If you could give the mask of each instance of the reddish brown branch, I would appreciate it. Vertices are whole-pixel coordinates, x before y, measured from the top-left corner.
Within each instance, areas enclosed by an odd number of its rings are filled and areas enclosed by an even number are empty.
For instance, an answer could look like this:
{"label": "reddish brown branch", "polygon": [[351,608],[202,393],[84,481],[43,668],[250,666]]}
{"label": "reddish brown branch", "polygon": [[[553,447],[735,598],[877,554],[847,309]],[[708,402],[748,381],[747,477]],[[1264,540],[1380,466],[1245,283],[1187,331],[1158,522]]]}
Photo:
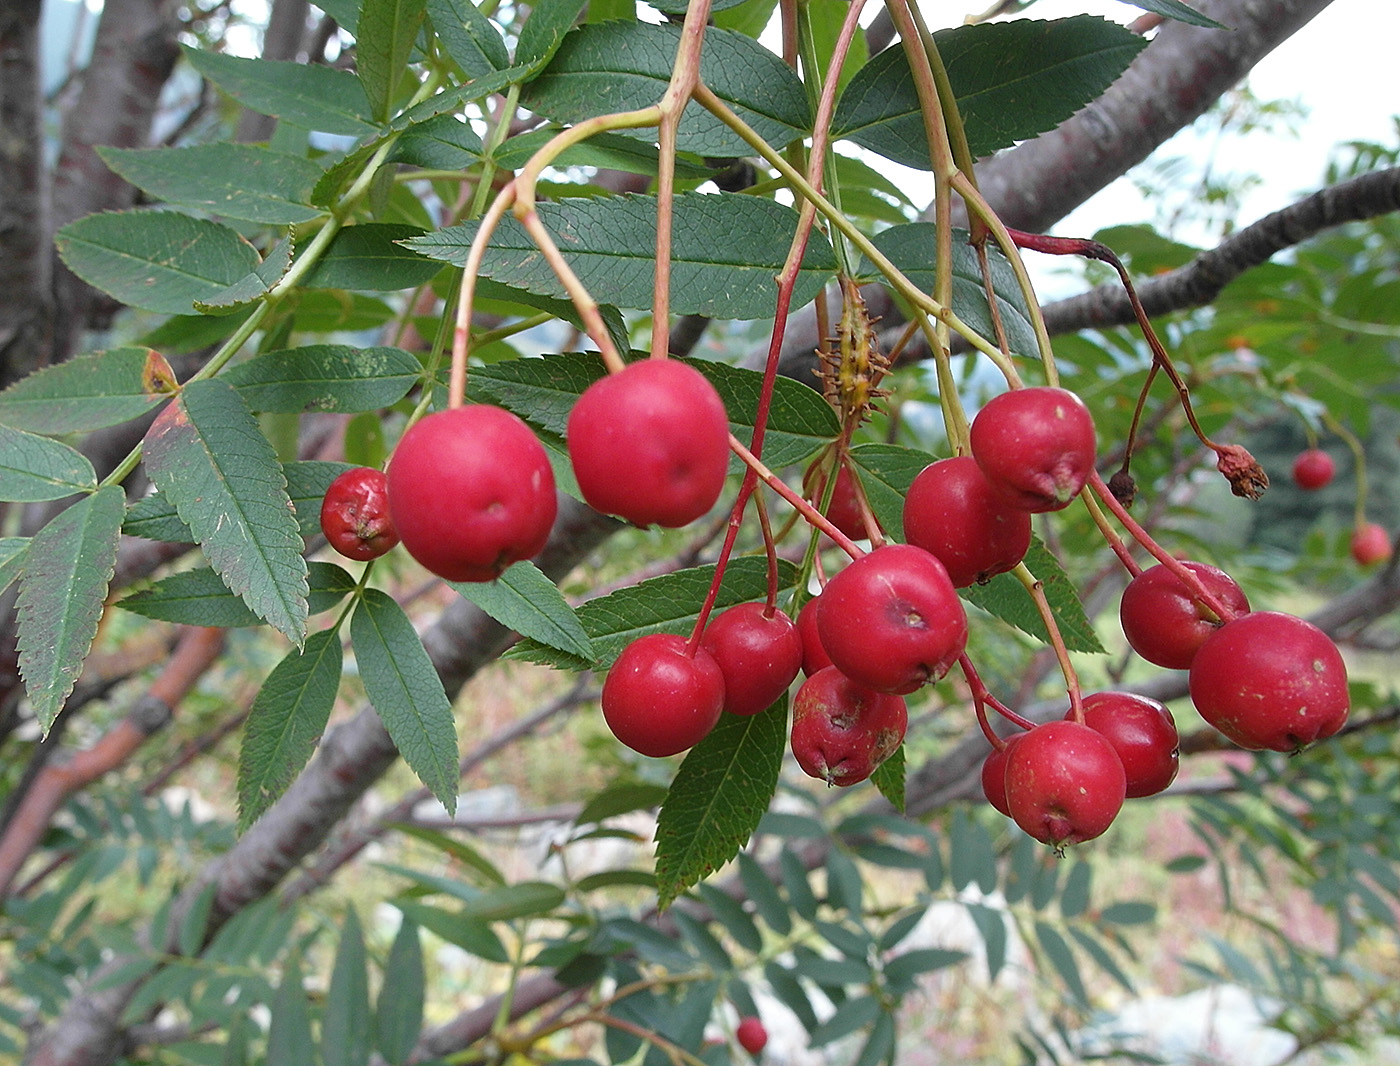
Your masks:
{"label": "reddish brown branch", "polygon": [[138,699],[127,715],[92,746],[51,760],[39,773],[0,839],[0,900],[5,899],[24,861],[29,857],[47,829],[52,818],[69,796],[127,761],[142,744],[169,721],[174,709],[223,650],[224,630],[199,628],[186,631],[170,660],[145,695]]}

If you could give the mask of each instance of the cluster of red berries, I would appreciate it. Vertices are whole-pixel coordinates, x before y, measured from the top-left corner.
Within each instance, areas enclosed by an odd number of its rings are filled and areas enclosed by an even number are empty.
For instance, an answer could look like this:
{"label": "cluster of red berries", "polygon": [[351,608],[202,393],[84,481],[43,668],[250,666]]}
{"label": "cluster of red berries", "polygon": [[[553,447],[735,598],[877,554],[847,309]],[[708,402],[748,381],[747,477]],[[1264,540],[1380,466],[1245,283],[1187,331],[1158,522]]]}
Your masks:
{"label": "cluster of red berries", "polygon": [[[1362,566],[1370,566],[1389,560],[1394,552],[1389,532],[1376,522],[1359,521],[1352,533],[1349,546],[1352,557]],[[1292,468],[1292,475],[1296,484],[1305,491],[1318,491],[1332,482],[1336,471],[1335,460],[1325,451],[1313,446],[1296,455]]]}
{"label": "cluster of red berries", "polygon": [[[957,590],[1016,568],[1030,547],[1032,514],[1064,509],[1092,474],[1097,442],[1092,417],[1078,396],[1058,387],[1029,387],[1006,392],[985,405],[970,426],[970,455],[934,461],[914,479],[902,509],[907,544],[883,544],[856,557],[792,618],[771,603],[746,602],[723,611],[691,639],[668,633],[645,635],[624,648],[605,678],[601,699],[605,721],[620,741],[648,757],[674,756],[704,739],[724,713],[752,716],[772,706],[803,673],[793,704],[791,746],[803,771],[834,786],[866,780],[903,742],[907,724],[906,696],[941,677],[964,655],[969,623]],[[321,525],[332,545],[352,559],[374,559],[401,539],[411,555],[432,572],[454,581],[486,581],[542,549],[556,514],[554,479],[545,450],[525,422],[499,407],[475,404],[427,416],[404,434],[386,475],[362,467],[340,476],[326,493]],[[1191,698],[1205,720],[1245,748],[1295,751],[1340,729],[1348,710],[1346,669],[1332,640],[1299,617],[1252,610],[1240,586],[1214,566],[1189,562],[1154,566],[1136,575],[1123,593],[1119,617],[1128,642],[1146,661],[1188,672]],[[683,526],[710,511],[722,491],[728,466],[729,425],[723,402],[703,374],[676,360],[643,360],[593,383],[576,402],[566,426],[569,455],[582,495],[593,508],[639,525]],[[1033,836],[1057,847],[1098,836],[1113,821],[1126,798],[1156,794],[1173,781],[1178,765],[1177,732],[1170,711],[1156,701],[1124,691],[1090,694],[1065,719],[1028,728],[999,745],[983,766],[982,784],[989,801]],[[818,500],[836,470],[826,518],[854,540],[872,532],[848,470],[822,459],[809,469],[803,491]]]}

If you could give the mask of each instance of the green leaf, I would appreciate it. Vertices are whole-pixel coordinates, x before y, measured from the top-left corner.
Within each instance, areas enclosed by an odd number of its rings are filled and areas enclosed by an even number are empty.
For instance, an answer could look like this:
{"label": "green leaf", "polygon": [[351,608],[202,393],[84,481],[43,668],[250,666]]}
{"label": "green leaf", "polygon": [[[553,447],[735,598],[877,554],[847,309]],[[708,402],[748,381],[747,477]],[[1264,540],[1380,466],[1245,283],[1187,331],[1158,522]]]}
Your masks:
{"label": "green leaf", "polygon": [[867,443],[852,447],[850,454],[858,476],[877,519],[884,530],[899,541],[904,539],[902,519],[904,499],[915,477],[925,466],[934,461],[934,456],[920,450],[889,444]]}
{"label": "green leaf", "polygon": [[27,550],[17,598],[18,630],[18,666],[43,736],[47,734],[76,682],[96,634],[108,588],[115,566],[124,498],[120,487],[108,486],[63,510],[33,537]]}
{"label": "green leaf", "polygon": [[1148,924],[1156,919],[1156,908],[1154,904],[1140,901],[1128,901],[1115,903],[1105,907],[1101,913],[1102,920],[1111,924],[1126,925]]}
{"label": "green leaf", "polygon": [[297,644],[304,642],[307,614],[307,567],[301,553],[303,546],[286,488],[286,478],[273,450],[237,392],[224,381],[213,379],[193,382],[158,417],[145,438],[145,466],[152,481],[174,504],[178,515],[193,533],[213,568],[252,611]]}
{"label": "green leaf", "polygon": [[521,29],[516,48],[515,65],[526,68],[528,77],[543,68],[557,52],[566,35],[583,10],[586,0],[540,0],[531,7],[525,23]]}
{"label": "green leaf", "polygon": [[829,1018],[811,1032],[809,1044],[815,1048],[824,1046],[873,1024],[881,1011],[880,1003],[873,995],[863,995],[851,998],[840,1004]]}
{"label": "green leaf", "polygon": [[543,645],[583,659],[593,659],[592,644],[576,615],[554,583],[532,563],[524,561],[512,565],[493,582],[479,583],[449,583],[462,595],[504,626]]}
{"label": "green leaf", "polygon": [[302,971],[299,957],[293,955],[284,968],[277,992],[271,1003],[266,1056],[267,1066],[303,1066],[314,1061],[314,1046],[311,1029],[310,1004],[302,983]]}
{"label": "green leaf", "polygon": [[355,910],[352,905],[347,911],[333,966],[326,998],[321,1033],[321,1055],[323,1066],[367,1066],[370,1057],[373,1019],[370,1008],[366,951],[360,924]]}
{"label": "green leaf", "polygon": [[475,871],[477,880],[483,880],[493,885],[505,885],[504,877],[494,864],[475,848],[465,842],[440,831],[408,823],[397,823],[392,827],[397,831],[425,843],[442,852],[468,871]]}
{"label": "green leaf", "polygon": [[389,118],[399,85],[403,79],[426,13],[426,0],[362,0],[356,39],[356,69],[373,116],[382,123]]}
{"label": "green leaf", "polygon": [[[557,169],[576,166],[616,169],[635,174],[656,175],[659,169],[659,151],[656,146],[620,134],[600,133],[565,149],[553,161],[552,166]],[[532,155],[562,131],[563,127],[552,124],[508,139],[491,155],[499,167],[514,170],[522,168]],[[676,178],[702,180],[715,173],[715,168],[695,163],[682,154],[676,161]]]}
{"label": "green leaf", "polygon": [[[322,499],[331,482],[352,465],[348,463],[321,461],[302,461],[285,464],[283,469],[287,482],[287,492],[295,511],[300,534],[306,539],[320,534],[319,513]],[[128,509],[123,529],[128,535],[175,543],[193,543],[196,538],[180,518],[169,498],[158,491],[140,499]]]}
{"label": "green leaf", "polygon": [[977,927],[983,941],[986,957],[989,980],[995,980],[1005,963],[1008,943],[1007,916],[1003,911],[980,904],[969,903],[965,905],[968,913]]}
{"label": "green leaf", "polygon": [[[480,161],[483,146],[479,136],[457,114],[444,114],[435,116],[406,130],[394,144],[390,152],[389,161],[409,164],[430,169],[451,170],[464,169]],[[475,6],[465,5],[475,12]]]}
{"label": "green leaf", "polygon": [[752,836],[775,791],[786,740],[787,706],[785,698],[767,710],[750,716],[724,714],[712,732],[689,752],[676,775],[658,816],[656,866],[659,906],[665,908],[681,894],[731,860]]}
{"label": "green leaf", "polygon": [[1082,949],[1131,996],[1137,996],[1137,990],[1133,982],[1117,963],[1104,944],[1095,937],[1089,930],[1071,926],[1068,931],[1073,941],[1079,944]]}
{"label": "green leaf", "polygon": [[1059,908],[1062,916],[1066,918],[1074,918],[1083,914],[1089,907],[1092,868],[1090,863],[1081,860],[1073,863],[1060,893]]}
{"label": "green leaf", "polygon": [[[150,348],[124,347],[75,357],[38,371],[18,381],[0,393],[0,425],[43,435],[84,432],[115,425],[140,416],[168,398],[175,384],[175,376],[164,356]],[[0,444],[0,454],[9,454],[10,449]]]}
{"label": "green leaf", "polygon": [[[235,628],[259,625],[263,620],[251,611],[240,597],[230,591],[216,572],[207,567],[172,574],[119,601],[116,605],[142,616],[180,624]],[[313,562],[308,565],[309,585],[308,607],[310,615],[331,609],[355,589],[356,581],[347,571],[333,563]]]}
{"label": "green leaf", "polygon": [[97,485],[96,473],[86,457],[66,444],[0,424],[0,500],[22,503],[55,500],[79,493],[95,491]]}
{"label": "green leaf", "polygon": [[458,745],[452,708],[438,676],[411,622],[393,599],[378,589],[367,589],[351,620],[351,635],[362,681],[370,700],[406,762],[450,813],[455,812],[458,789]]}
{"label": "green leaf", "polygon": [[295,225],[319,218],[321,213],[310,204],[310,194],[323,169],[312,160],[250,144],[214,143],[184,147],[144,149],[98,148],[99,154],[112,170],[156,199],[219,216],[271,225]]}
{"label": "green leaf", "polygon": [[896,811],[903,813],[905,809],[905,754],[902,742],[889,757],[877,767],[871,777],[871,781]]}
{"label": "green leaf", "polygon": [[342,670],[342,652],[338,630],[324,630],[308,637],[304,649],[292,649],[268,676],[253,703],[242,741],[238,774],[239,822],[243,829],[255,822],[281,795],[307,763],[326,726],[338,692]]}
{"label": "green leaf", "polygon": [[237,388],[253,411],[298,413],[307,410],[342,412],[374,411],[400,401],[422,377],[422,366],[414,356],[398,348],[377,346],[358,348],[347,345],[321,344],[268,352],[231,368],[222,377]]}
{"label": "green leaf", "polygon": [[742,901],[709,884],[702,882],[696,886],[697,895],[710,910],[716,920],[739,946],[755,954],[763,949],[763,938],[755,922],[745,909]]}
{"label": "green leaf", "polygon": [[896,956],[885,963],[883,969],[886,979],[893,982],[912,982],[917,976],[956,965],[968,958],[967,952],[955,950],[934,948],[912,949]]}
{"label": "green leaf", "polygon": [[[1148,41],[1124,27],[1096,16],[1082,15],[1053,21],[1020,20],[957,27],[934,34],[960,111],[972,154],[980,158],[1051,129],[1101,94],[1126,68]],[[927,141],[912,77],[902,48],[890,48],[872,58],[849,83],[837,104],[832,133],[834,139],[848,139],[904,165],[926,170],[930,167]]]}
{"label": "green leaf", "polygon": [[[665,95],[681,39],[681,26],[622,20],[585,25],[570,32],[547,67],[526,88],[521,101],[529,110],[572,125],[601,112],[623,112],[652,106]],[[809,101],[799,78],[778,56],[743,34],[712,27],[706,34],[700,65],[700,79],[766,141],[779,149],[804,135],[812,125]],[[680,120],[676,148],[706,156],[733,157],[751,154],[747,143],[697,103],[691,101]],[[655,143],[655,134],[649,131],[636,134]]]}
{"label": "green leaf", "polygon": [[375,1009],[376,1047],[391,1066],[397,1066],[407,1061],[419,1036],[424,1011],[425,989],[424,963],[418,926],[406,916],[391,946],[385,966],[384,977]]}
{"label": "green leaf", "polygon": [[476,78],[510,66],[510,58],[499,30],[470,0],[427,0],[427,12],[443,48],[469,78]]}
{"label": "green leaf", "polygon": [[[936,228],[932,223],[916,222],[890,227],[875,236],[874,246],[925,293],[934,290],[937,246]],[[954,229],[952,245],[953,292],[952,309],[966,322],[987,337],[996,337],[995,326],[989,311],[985,287],[976,253],[969,243],[967,231]],[[988,266],[997,300],[997,309],[1006,333],[1010,351],[1034,358],[1038,350],[1029,311],[1011,265],[997,249],[988,248]],[[862,260],[858,274],[873,279],[880,276],[868,260]]]}
{"label": "green leaf", "polygon": [[633,781],[614,782],[587,801],[573,821],[576,826],[600,824],[608,819],[637,810],[648,810],[661,804],[667,793],[667,787],[649,783]]}
{"label": "green leaf", "polygon": [[486,921],[456,912],[410,900],[391,900],[391,904],[400,910],[406,917],[445,941],[489,962],[508,964],[511,958],[500,938]]}
{"label": "green leaf", "polygon": [[[509,657],[578,669],[606,669],[630,641],[653,632],[690,633],[715,571],[712,566],[700,566],[649,579],[581,604],[576,613],[593,645],[596,660],[591,662],[562,654],[535,641],[524,639],[512,648]],[[767,596],[767,559],[751,556],[733,558],[727,567],[715,605],[716,612],[734,604]],[[779,575],[780,588],[789,586],[795,577],[795,566],[781,560]]]}
{"label": "green leaf", "polygon": [[1085,1007],[1088,1003],[1088,996],[1076,961],[1069,945],[1055,929],[1043,921],[1036,921],[1035,926],[1036,937],[1043,952],[1076,1002]]}
{"label": "green leaf", "polygon": [[[1045,595],[1067,648],[1072,651],[1101,653],[1105,651],[1079,600],[1072,583],[1055,558],[1038,539],[1034,539],[1023,562],[1043,585]],[[975,585],[958,590],[964,599],[1022,631],[1048,644],[1048,634],[1032,599],[1022,584],[1012,574],[1000,574],[984,585]]]}
{"label": "green leaf", "polygon": [[23,537],[0,537],[0,594],[4,593],[8,588],[20,575],[31,538]]}
{"label": "green leaf", "polygon": [[184,55],[197,71],[251,110],[283,119],[295,126],[327,133],[359,137],[376,132],[371,109],[363,84],[355,74],[326,65],[244,58],[184,46]]}
{"label": "green leaf", "polygon": [[[746,195],[684,193],[674,198],[671,312],[729,319],[770,318],[776,305],[776,275],[780,272],[796,228],[797,212],[777,202]],[[626,308],[650,308],[652,301],[657,202],[653,196],[626,195],[596,199],[577,198],[539,204],[539,215],[572,268],[596,300]],[[521,224],[509,215],[496,227],[482,263],[481,275],[544,295],[562,298],[568,295]],[[811,301],[835,272],[835,256],[825,238],[814,231],[804,254],[791,305],[795,309]],[[468,222],[405,241],[406,245],[428,256],[462,267],[480,222]]]}
{"label": "green leaf", "polygon": [[391,291],[414,287],[430,280],[442,269],[440,263],[409,250],[413,238],[428,240],[417,227],[398,223],[361,223],[341,230],[333,239],[323,255],[304,280],[306,287],[376,291]]}
{"label": "green leaf", "polygon": [[545,882],[520,882],[484,891],[465,905],[462,912],[465,916],[481,921],[506,921],[552,913],[566,901],[566,894],[560,886]]}
{"label": "green leaf", "polygon": [[741,852],[737,858],[740,877],[748,898],[753,904],[757,915],[779,936],[786,936],[792,929],[792,919],[787,905],[783,900],[771,876],[749,852]]}
{"label": "green leaf", "polygon": [[214,299],[254,270],[261,262],[255,249],[235,231],[220,224],[171,211],[137,210],[91,214],[61,228],[55,241],[64,263],[83,280],[131,307],[168,314],[193,314],[199,301]]}
{"label": "green leaf", "polygon": [[1207,28],[1228,29],[1224,25],[1208,17],[1179,0],[1123,0],[1131,5],[1150,12],[1156,13],[1183,23]]}

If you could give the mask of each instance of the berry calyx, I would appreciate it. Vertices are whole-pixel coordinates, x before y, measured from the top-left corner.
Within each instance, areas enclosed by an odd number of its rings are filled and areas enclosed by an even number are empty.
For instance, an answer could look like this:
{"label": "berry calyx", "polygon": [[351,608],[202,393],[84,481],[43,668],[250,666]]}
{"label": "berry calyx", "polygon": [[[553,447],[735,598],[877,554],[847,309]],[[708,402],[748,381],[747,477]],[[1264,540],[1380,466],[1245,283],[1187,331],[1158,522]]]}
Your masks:
{"label": "berry calyx", "polygon": [[822,646],[834,665],[856,682],[877,691],[902,695],[912,692],[925,683],[942,677],[965,648],[968,633],[966,612],[943,566],[933,555],[913,545],[889,544],[856,559],[828,582],[818,602],[817,628]]}
{"label": "berry calyx", "polygon": [[689,655],[685,637],[664,633],[642,636],[626,646],[607,673],[600,698],[604,718],[616,738],[631,749],[649,757],[666,757],[688,749],[708,735],[718,720],[724,705],[724,678],[719,666],[703,647]]}
{"label": "berry calyx", "polygon": [[1253,612],[1225,624],[1201,646],[1191,666],[1188,682],[1191,699],[1204,719],[1232,741],[1244,748],[1294,752],[1337,732],[1346,721],[1349,707],[1346,666],[1337,648],[1326,634],[1301,618],[1278,612]]}
{"label": "berry calyx", "polygon": [[972,456],[960,456],[936,461],[923,469],[914,479],[904,500],[903,521],[906,541],[933,554],[943,564],[953,585],[960,588],[989,580],[993,576],[1013,569],[1023,558],[1031,542],[1031,517],[1028,511],[1011,505],[993,488]]}
{"label": "berry calyx", "polygon": [[740,1045],[750,1054],[756,1056],[762,1052],[768,1040],[768,1034],[760,1019],[754,1016],[746,1016],[739,1021],[736,1031],[736,1038]]}
{"label": "berry calyx", "polygon": [[1362,566],[1369,566],[1388,560],[1393,552],[1391,538],[1385,528],[1376,523],[1364,523],[1354,530],[1350,540],[1350,552],[1354,560]]}
{"label": "berry calyx", "polygon": [[332,481],[323,499],[320,511],[320,526],[329,544],[344,557],[360,561],[372,560],[386,553],[399,543],[399,536],[389,512],[387,477],[381,470],[367,467],[357,467],[343,472]]}
{"label": "berry calyx", "polygon": [[729,425],[725,407],[715,388],[699,371],[675,359],[644,359],[593,383],[582,393],[569,415],[566,432],[569,455],[581,493],[588,504],[602,513],[616,515],[638,526],[681,527],[698,518],[713,508],[724,486],[729,456]]}
{"label": "berry calyx", "polygon": [[741,603],[722,612],[707,626],[700,645],[712,655],[724,676],[724,710],[741,716],[756,714],[770,707],[787,689],[800,671],[803,657],[803,641],[794,621],[781,611],[769,611],[762,602]]}
{"label": "berry calyx", "polygon": [[1335,474],[1335,462],[1327,452],[1317,448],[1311,448],[1300,453],[1295,457],[1292,467],[1292,475],[1295,482],[1302,490],[1313,491],[1323,488],[1331,482]]}
{"label": "berry calyx", "polygon": [[1166,789],[1176,777],[1179,767],[1179,737],[1170,710],[1163,704],[1150,698],[1126,692],[1109,691],[1094,693],[1084,697],[1082,704],[1084,724],[1107,738],[1124,766],[1127,798],[1138,798],[1154,795]]}
{"label": "berry calyx", "polygon": [[808,600],[799,611],[796,622],[802,642],[803,652],[801,670],[804,676],[809,677],[833,663],[822,645],[817,626],[818,605],[820,597],[816,596]]}
{"label": "berry calyx", "polygon": [[492,405],[471,405],[430,414],[407,430],[394,453],[387,473],[390,514],[406,549],[423,567],[449,581],[492,581],[513,563],[535,556],[545,545],[557,513],[554,477],[545,450],[528,426],[514,414]]}
{"label": "berry calyx", "polygon": [[791,748],[802,771],[833,786],[848,786],[867,779],[901,744],[907,728],[907,707],[901,697],[874,691],[848,678],[836,667],[825,667],[803,682],[794,698]]}
{"label": "berry calyx", "polygon": [[[1146,661],[1171,669],[1188,669],[1197,651],[1222,623],[1167,566],[1159,564],[1140,572],[1127,586],[1120,601],[1120,623],[1130,646]],[[1238,584],[1224,571],[1203,562],[1187,561],[1181,565],[1197,576],[1203,586],[1228,608],[1240,616],[1250,611],[1248,599]]]}
{"label": "berry calyx", "polygon": [[1056,721],[1040,725],[1022,735],[1008,755],[1005,774],[1007,807],[1019,827],[1032,837],[1060,851],[1066,846],[1100,836],[1114,821],[1126,797],[1126,777],[1121,760],[1106,737],[1085,725],[1071,721]]}
{"label": "berry calyx", "polygon": [[1015,389],[992,398],[977,414],[970,428],[970,442],[973,457],[995,490],[1016,507],[1035,513],[1059,510],[1067,506],[1083,487],[1093,467],[1096,449],[1096,435],[1092,415],[1079,397],[1063,388],[1044,386]]}

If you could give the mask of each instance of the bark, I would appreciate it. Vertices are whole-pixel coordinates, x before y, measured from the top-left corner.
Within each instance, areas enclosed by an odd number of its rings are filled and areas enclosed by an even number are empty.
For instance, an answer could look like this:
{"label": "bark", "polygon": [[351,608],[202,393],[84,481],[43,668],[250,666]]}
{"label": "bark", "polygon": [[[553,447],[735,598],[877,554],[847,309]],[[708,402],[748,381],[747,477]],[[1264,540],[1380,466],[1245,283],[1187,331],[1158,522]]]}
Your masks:
{"label": "bark", "polygon": [[[106,0],[93,56],[82,76],[82,87],[72,111],[65,117],[63,143],[52,184],[54,230],[93,212],[126,208],[134,203],[135,190],[107,168],[95,151],[97,146],[146,147],[161,93],[179,55],[177,36],[179,28],[177,0]],[[61,313],[56,316],[49,362],[59,362],[81,350],[86,329],[104,328],[119,306],[72,274],[55,257],[52,300]]]}
{"label": "bark", "polygon": [[0,190],[4,191],[0,199],[0,389],[46,363],[52,319],[48,235],[48,205],[44,179],[41,124],[42,118],[38,49],[40,0],[17,0],[0,6]]}
{"label": "bark", "polygon": [[[1026,231],[1042,232],[1147,157],[1157,147],[1199,117],[1226,91],[1241,81],[1260,60],[1325,8],[1331,0],[1203,0],[1194,7],[1230,28],[1216,31],[1169,21],[1107,92],[1055,129],[977,166],[978,187],[1006,225]],[[814,313],[810,308],[790,320],[782,355],[782,373],[807,381],[816,363],[812,353],[818,342]],[[883,286],[871,286],[862,292],[873,315],[882,315],[887,328],[903,320]],[[749,363],[760,364],[764,353],[756,350]]]}

